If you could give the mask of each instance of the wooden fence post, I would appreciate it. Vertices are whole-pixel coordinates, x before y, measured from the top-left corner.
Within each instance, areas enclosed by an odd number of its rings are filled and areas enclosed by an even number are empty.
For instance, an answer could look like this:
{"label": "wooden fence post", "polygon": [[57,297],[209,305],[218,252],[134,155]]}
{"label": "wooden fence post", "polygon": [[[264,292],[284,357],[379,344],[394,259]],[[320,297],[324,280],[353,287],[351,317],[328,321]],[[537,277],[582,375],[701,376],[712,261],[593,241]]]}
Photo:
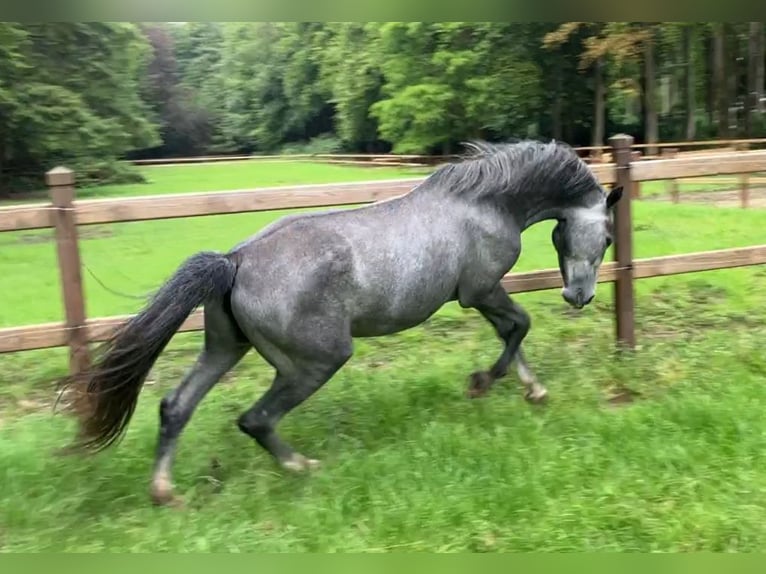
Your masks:
{"label": "wooden fence post", "polygon": [[749,207],[749,174],[741,174],[740,179],[740,206],[745,209]]}
{"label": "wooden fence post", "polygon": [[53,217],[62,291],[68,332],[68,342],[70,349],[70,373],[75,374],[87,368],[89,364],[87,341],[85,308],[81,274],[81,264],[79,251],[77,227],[73,204],[75,192],[75,177],[71,170],[61,167],[57,167],[46,173],[46,180],[54,208]]}
{"label": "wooden fence post", "polygon": [[[673,180],[668,180],[667,184],[673,203],[679,203],[680,199],[680,195],[679,184],[678,180],[672,179]],[[679,152],[678,148],[664,148],[661,152],[661,157],[672,159],[677,157]]]}
{"label": "wooden fence post", "polygon": [[[750,176],[748,173],[744,173],[739,176],[740,190],[740,206],[745,209],[749,207],[749,180]],[[735,151],[747,151],[751,148],[748,142],[741,142],[735,145]]]}
{"label": "wooden fence post", "polygon": [[630,135],[619,134],[609,139],[616,168],[616,186],[623,186],[624,191],[621,200],[617,203],[614,216],[614,239],[615,259],[619,267],[616,278],[614,292],[616,316],[616,328],[617,342],[619,346],[631,349],[635,348],[634,304],[632,253],[632,223],[631,196],[632,182],[630,170],[632,157],[631,148],[634,140]]}
{"label": "wooden fence post", "polygon": [[[631,194],[632,192],[632,199],[641,199],[640,181],[636,181],[632,183]],[[631,152],[632,154],[632,161],[634,162],[641,161],[642,151],[635,150]]]}

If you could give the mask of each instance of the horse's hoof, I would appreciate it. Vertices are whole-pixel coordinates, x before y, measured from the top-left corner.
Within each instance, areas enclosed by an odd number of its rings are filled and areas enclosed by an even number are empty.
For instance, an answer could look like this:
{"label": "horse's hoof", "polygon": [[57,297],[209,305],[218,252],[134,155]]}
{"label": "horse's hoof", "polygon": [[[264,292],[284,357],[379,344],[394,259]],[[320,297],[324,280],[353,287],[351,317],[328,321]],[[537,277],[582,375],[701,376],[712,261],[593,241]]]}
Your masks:
{"label": "horse's hoof", "polygon": [[494,382],[494,378],[487,371],[479,371],[471,374],[469,386],[466,392],[468,398],[477,398],[486,394]]}
{"label": "horse's hoof", "polygon": [[296,453],[289,458],[279,462],[283,468],[292,472],[303,472],[313,470],[319,468],[320,464],[321,464],[319,460],[308,458],[300,454]]}
{"label": "horse's hoof", "polygon": [[540,404],[547,401],[548,395],[548,390],[542,387],[529,390],[525,393],[525,399],[529,402],[535,404]]}
{"label": "horse's hoof", "polygon": [[174,494],[172,490],[158,490],[153,488],[151,492],[151,499],[153,504],[158,507],[177,508],[182,508],[185,506],[185,502],[183,498]]}

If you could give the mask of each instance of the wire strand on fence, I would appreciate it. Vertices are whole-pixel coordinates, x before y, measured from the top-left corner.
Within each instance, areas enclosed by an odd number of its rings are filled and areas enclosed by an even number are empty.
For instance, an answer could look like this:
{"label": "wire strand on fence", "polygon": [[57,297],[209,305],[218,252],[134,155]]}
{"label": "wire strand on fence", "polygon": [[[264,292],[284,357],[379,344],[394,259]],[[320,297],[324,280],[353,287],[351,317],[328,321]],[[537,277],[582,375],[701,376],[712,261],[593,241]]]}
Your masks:
{"label": "wire strand on fence", "polygon": [[90,268],[84,260],[82,265],[93,279],[105,290],[111,293],[120,297],[137,300],[141,300],[145,301],[151,296],[152,292],[148,294],[140,295],[134,295],[122,292],[109,287],[102,281],[98,278]]}

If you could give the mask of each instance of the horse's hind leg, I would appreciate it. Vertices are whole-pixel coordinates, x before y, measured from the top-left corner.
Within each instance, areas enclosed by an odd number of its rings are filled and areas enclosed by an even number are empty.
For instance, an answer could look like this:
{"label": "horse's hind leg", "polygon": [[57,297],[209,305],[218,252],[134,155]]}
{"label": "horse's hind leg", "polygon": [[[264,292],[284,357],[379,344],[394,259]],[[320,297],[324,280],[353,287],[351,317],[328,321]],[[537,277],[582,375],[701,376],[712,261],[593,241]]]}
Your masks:
{"label": "horse's hind leg", "polygon": [[297,471],[306,470],[319,464],[317,460],[309,459],[297,452],[277,435],[276,427],[283,417],[306,400],[327,382],[352,356],[352,340],[347,328],[333,321],[320,318],[304,318],[295,328],[295,334],[288,345],[281,345],[279,349],[274,345],[262,341],[256,348],[276,368],[277,373],[271,387],[237,420],[240,430],[251,437],[286,469]]}
{"label": "horse's hind leg", "polygon": [[178,501],[173,494],[172,479],[172,467],[178,439],[198,404],[227,371],[237,364],[252,346],[241,334],[230,315],[224,310],[221,304],[214,302],[205,306],[205,324],[204,347],[193,366],[184,377],[180,385],[162,399],[160,407],[160,428],[153,475],[151,485],[151,496],[155,504],[170,504]]}

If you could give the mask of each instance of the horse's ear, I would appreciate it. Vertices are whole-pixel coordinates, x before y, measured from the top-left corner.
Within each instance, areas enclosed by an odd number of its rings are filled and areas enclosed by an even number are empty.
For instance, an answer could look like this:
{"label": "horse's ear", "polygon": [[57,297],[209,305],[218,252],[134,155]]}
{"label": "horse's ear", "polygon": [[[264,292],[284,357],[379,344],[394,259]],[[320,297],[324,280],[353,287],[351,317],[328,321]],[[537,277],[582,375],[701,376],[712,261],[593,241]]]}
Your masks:
{"label": "horse's ear", "polygon": [[612,189],[609,194],[607,198],[606,205],[609,210],[621,199],[623,192],[623,186],[619,186]]}

